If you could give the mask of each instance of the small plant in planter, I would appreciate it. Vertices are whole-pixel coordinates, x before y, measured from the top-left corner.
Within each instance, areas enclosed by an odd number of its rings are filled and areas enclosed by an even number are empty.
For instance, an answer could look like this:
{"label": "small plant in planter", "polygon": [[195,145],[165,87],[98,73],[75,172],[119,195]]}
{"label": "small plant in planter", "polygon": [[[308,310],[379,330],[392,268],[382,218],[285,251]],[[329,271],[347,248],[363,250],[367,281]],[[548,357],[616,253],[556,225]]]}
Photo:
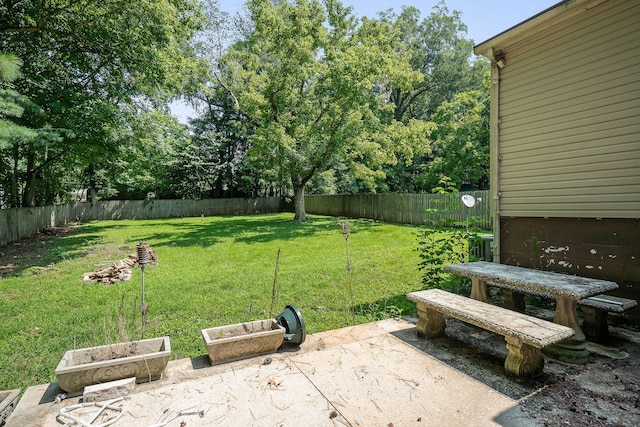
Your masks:
{"label": "small plant in planter", "polygon": [[306,328],[300,312],[295,306],[287,305],[282,313],[271,319],[266,319],[250,322],[203,329],[201,331],[211,364],[213,365],[274,352],[285,343],[300,345],[306,340]]}
{"label": "small plant in planter", "polygon": [[[141,310],[142,312],[141,339],[136,341],[129,341],[126,325],[126,319],[123,313],[124,295],[122,297],[117,321],[121,342],[86,348],[76,349],[74,337],[74,349],[66,352],[59,363],[55,371],[60,388],[66,392],[71,393],[81,391],[85,386],[133,377],[140,381],[150,381],[160,378],[168,363],[171,353],[170,341],[168,336],[158,338],[144,339],[144,332],[148,307],[144,300],[144,279],[143,277]],[[139,243],[138,248],[138,260],[144,275],[144,266],[150,263],[148,244]]]}
{"label": "small plant in planter", "polygon": [[270,318],[256,321],[210,328],[200,330],[212,365],[275,352],[285,341],[289,343],[299,345],[303,343],[306,337],[306,329],[300,311],[295,307],[290,305],[286,306],[284,311],[274,318],[270,317],[278,295],[279,288],[277,279],[278,275],[280,249],[278,249],[271,298],[271,305],[269,313]]}
{"label": "small plant in planter", "polygon": [[251,322],[229,325],[205,329],[201,331],[211,364],[217,364],[241,359],[249,356],[253,356],[275,352],[283,343],[286,330],[273,319],[266,319]]}
{"label": "small plant in planter", "polygon": [[[130,341],[127,329],[127,322],[123,313],[124,299],[125,295],[123,294],[117,319],[117,326],[120,342],[85,348],[71,350],[66,352],[59,363],[55,371],[60,388],[69,393],[81,391],[85,386],[128,378],[136,377],[138,381],[150,381],[160,378],[168,363],[171,353],[170,341],[168,336],[157,338],[136,340]],[[105,332],[109,329],[105,320]]]}
{"label": "small plant in planter", "polygon": [[71,393],[81,391],[85,386],[133,377],[141,381],[158,379],[167,366],[171,353],[169,336],[161,337],[130,342],[113,344],[67,351],[59,363],[55,371],[60,388],[66,392]]}

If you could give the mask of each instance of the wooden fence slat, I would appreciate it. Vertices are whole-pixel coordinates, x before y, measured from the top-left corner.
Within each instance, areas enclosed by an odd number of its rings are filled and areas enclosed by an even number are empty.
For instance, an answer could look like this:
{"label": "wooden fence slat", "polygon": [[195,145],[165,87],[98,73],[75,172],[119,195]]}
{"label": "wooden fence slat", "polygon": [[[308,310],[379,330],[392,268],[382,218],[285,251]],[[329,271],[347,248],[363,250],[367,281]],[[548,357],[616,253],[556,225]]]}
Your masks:
{"label": "wooden fence slat", "polygon": [[208,216],[233,214],[279,212],[285,211],[286,207],[282,198],[277,197],[254,199],[221,199],[199,200],[155,200],[151,201],[133,200],[122,200],[100,201],[92,203],[77,202],[64,205],[34,207],[30,208],[13,208],[0,210],[0,247],[48,228],[63,225],[77,221],[132,219],[143,219],[181,217],[197,217],[204,213]]}
{"label": "wooden fence slat", "polygon": [[[305,195],[305,206],[308,213],[323,215],[340,216],[359,218],[366,218],[390,222],[417,225],[423,225],[427,223],[444,226],[454,222],[462,226],[467,220],[467,214],[473,226],[487,230],[491,230],[493,225],[490,208],[489,190],[463,192],[463,194],[469,194],[480,200],[473,208],[466,208],[461,202],[459,198],[444,194],[367,194],[345,195]],[[431,208],[437,209],[437,213],[429,215],[426,211]]]}
{"label": "wooden fence slat", "polygon": [[[185,217],[197,217],[204,213],[208,216],[289,211],[283,198],[277,197],[245,199],[167,200],[118,200],[89,203],[78,202],[62,205],[27,208],[0,209],[0,246],[34,234],[47,228],[66,224],[77,221]],[[311,195],[305,196],[306,211],[313,214],[371,219],[388,222],[418,225],[423,225],[428,221],[444,226],[449,221],[464,222],[467,215],[477,218],[476,227],[491,230],[493,222],[491,216],[489,202],[489,191],[465,192],[483,200],[472,208],[464,208],[457,197],[453,199],[447,195],[421,194],[367,194],[345,195]],[[427,215],[426,210],[437,206],[438,211],[437,215]]]}

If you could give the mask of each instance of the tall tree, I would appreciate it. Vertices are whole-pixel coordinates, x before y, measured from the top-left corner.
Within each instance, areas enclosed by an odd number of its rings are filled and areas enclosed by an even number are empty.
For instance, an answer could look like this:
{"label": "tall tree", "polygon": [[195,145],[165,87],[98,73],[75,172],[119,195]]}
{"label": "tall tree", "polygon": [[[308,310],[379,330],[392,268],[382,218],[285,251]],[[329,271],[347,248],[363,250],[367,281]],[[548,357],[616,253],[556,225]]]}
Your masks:
{"label": "tall tree", "polygon": [[15,1],[1,0],[0,5],[0,50],[15,54],[24,61],[23,77],[14,82],[16,90],[41,108],[41,114],[26,113],[14,122],[36,129],[46,129],[50,131],[28,141],[13,139],[4,155],[10,155],[17,167],[14,179],[21,179],[24,206],[52,199],[50,195],[37,194],[37,181],[62,164],[81,166],[101,162],[104,156],[114,156],[121,140],[113,135],[129,117],[139,111],[162,105],[173,91],[179,88],[185,73],[200,72],[186,43],[199,26],[202,18],[197,0],[145,0],[133,2],[121,0],[89,0],[78,2],[63,0],[38,1],[34,0]]}
{"label": "tall tree", "polygon": [[405,122],[411,118],[429,120],[442,102],[450,101],[456,93],[472,89],[477,89],[487,68],[485,61],[472,61],[473,41],[466,38],[467,27],[462,21],[459,11],[449,11],[444,1],[440,1],[433,9],[429,16],[420,21],[420,11],[414,7],[403,7],[399,16],[390,11],[381,14],[382,19],[393,24],[401,32],[401,41],[409,48],[411,56],[410,60],[412,68],[421,72],[424,78],[408,88],[393,88],[391,98],[394,103],[394,119]]}
{"label": "tall tree", "polygon": [[[43,109],[26,96],[18,92],[12,83],[22,76],[21,70],[22,60],[12,54],[1,53],[0,58],[0,160],[0,183],[5,182],[4,186],[0,185],[2,196],[1,205],[15,206],[20,204],[19,187],[19,165],[20,146],[32,144],[35,140],[54,141],[61,137],[62,132],[46,126],[33,128],[35,124],[33,118],[39,118],[43,116]],[[34,190],[32,174],[30,191],[24,193],[24,199],[33,197]],[[33,171],[34,167],[33,162],[26,162],[26,169]]]}
{"label": "tall tree", "polygon": [[32,130],[12,122],[9,118],[18,118],[22,116],[24,112],[23,104],[29,101],[13,88],[12,82],[21,76],[20,69],[22,65],[22,61],[14,55],[0,52],[0,149],[8,145],[10,139],[20,137],[30,137],[34,135]]}
{"label": "tall tree", "polygon": [[[400,31],[402,43],[408,47],[411,55],[410,63],[413,69],[420,72],[424,78],[408,88],[396,87],[391,92],[391,99],[394,105],[393,116],[396,120],[404,122],[415,119],[431,122],[440,105],[447,102],[452,102],[458,93],[481,89],[483,76],[488,69],[488,63],[483,60],[473,60],[473,41],[466,38],[467,29],[461,18],[460,11],[449,11],[443,0],[436,5],[428,16],[421,20],[420,11],[413,7],[404,7],[398,16],[391,10],[380,14],[382,20],[391,23]],[[429,154],[408,164],[399,163],[385,169],[387,190],[395,192],[429,191],[432,187],[429,180],[423,179],[433,157]]]}
{"label": "tall tree", "polygon": [[[148,197],[174,198],[183,196],[175,193],[175,186],[171,172],[177,153],[191,138],[184,125],[180,124],[176,118],[156,110],[138,114],[122,123],[118,131],[112,134],[120,140],[116,145],[119,150],[98,165],[90,164],[87,168],[85,175],[91,178],[85,182],[87,188],[95,191],[94,197],[102,199],[115,197],[133,199],[144,199]],[[193,187],[194,177],[188,176],[189,181]]]}
{"label": "tall tree", "polygon": [[490,74],[486,72],[481,89],[464,92],[457,94],[452,101],[442,103],[434,115],[435,129],[432,133],[432,161],[428,164],[424,173],[420,175],[417,179],[423,187],[434,188],[444,179],[457,189],[465,187],[484,189],[488,187],[489,181],[489,151],[490,139],[489,118]]}
{"label": "tall tree", "polygon": [[[407,57],[392,26],[375,20],[364,19],[360,21],[351,16],[351,11],[336,0],[295,0],[250,0],[248,4],[253,30],[247,39],[237,43],[220,60],[220,84],[227,89],[237,108],[256,129],[251,138],[250,159],[264,170],[273,170],[280,181],[291,186],[294,196],[295,220],[305,220],[304,194],[305,186],[315,175],[329,169],[336,159],[343,159],[360,179],[372,183],[384,164],[396,162],[399,150],[410,158],[412,150],[427,147],[426,132],[416,132],[416,138],[398,139],[388,130],[391,125],[397,130],[402,124],[386,120],[379,111],[389,107],[389,89],[395,87],[407,90],[420,79],[420,74],[411,70]],[[419,123],[412,123],[410,129],[420,128]]]}

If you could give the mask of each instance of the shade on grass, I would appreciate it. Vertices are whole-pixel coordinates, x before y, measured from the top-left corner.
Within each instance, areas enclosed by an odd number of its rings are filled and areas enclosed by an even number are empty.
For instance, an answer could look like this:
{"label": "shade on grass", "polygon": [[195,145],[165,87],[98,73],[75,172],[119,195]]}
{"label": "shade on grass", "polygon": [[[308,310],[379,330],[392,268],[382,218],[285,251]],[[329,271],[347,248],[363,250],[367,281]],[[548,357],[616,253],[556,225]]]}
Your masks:
{"label": "shade on grass", "polygon": [[[345,242],[336,218],[313,216],[305,223],[293,222],[291,214],[262,215],[146,220],[103,221],[80,224],[74,234],[51,241],[41,253],[17,269],[14,276],[0,279],[0,389],[19,388],[55,380],[55,367],[66,350],[140,338],[141,269],[134,269],[132,280],[109,286],[82,283],[82,273],[105,267],[110,262],[127,257],[141,240],[147,243],[158,253],[159,265],[145,267],[145,301],[149,306],[145,338],[170,335],[174,357],[181,358],[207,354],[200,333],[201,329],[276,316],[288,303],[301,309],[308,334],[352,325]],[[349,244],[356,324],[402,314],[415,308],[405,298],[406,293],[420,288],[416,227],[380,223],[366,220],[350,220]],[[272,308],[276,257],[280,249],[276,305]]]}

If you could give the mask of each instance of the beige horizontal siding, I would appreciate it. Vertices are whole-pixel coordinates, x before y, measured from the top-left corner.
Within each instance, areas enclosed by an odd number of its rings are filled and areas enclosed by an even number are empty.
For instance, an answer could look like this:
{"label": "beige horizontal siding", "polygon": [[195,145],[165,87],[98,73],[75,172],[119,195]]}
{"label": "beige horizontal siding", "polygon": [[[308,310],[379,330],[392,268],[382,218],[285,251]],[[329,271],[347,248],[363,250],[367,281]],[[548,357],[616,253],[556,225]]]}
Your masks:
{"label": "beige horizontal siding", "polygon": [[500,216],[626,218],[639,218],[640,212],[640,1],[609,1],[549,28],[544,32],[503,48],[507,66],[500,71],[500,143],[499,182]]}

